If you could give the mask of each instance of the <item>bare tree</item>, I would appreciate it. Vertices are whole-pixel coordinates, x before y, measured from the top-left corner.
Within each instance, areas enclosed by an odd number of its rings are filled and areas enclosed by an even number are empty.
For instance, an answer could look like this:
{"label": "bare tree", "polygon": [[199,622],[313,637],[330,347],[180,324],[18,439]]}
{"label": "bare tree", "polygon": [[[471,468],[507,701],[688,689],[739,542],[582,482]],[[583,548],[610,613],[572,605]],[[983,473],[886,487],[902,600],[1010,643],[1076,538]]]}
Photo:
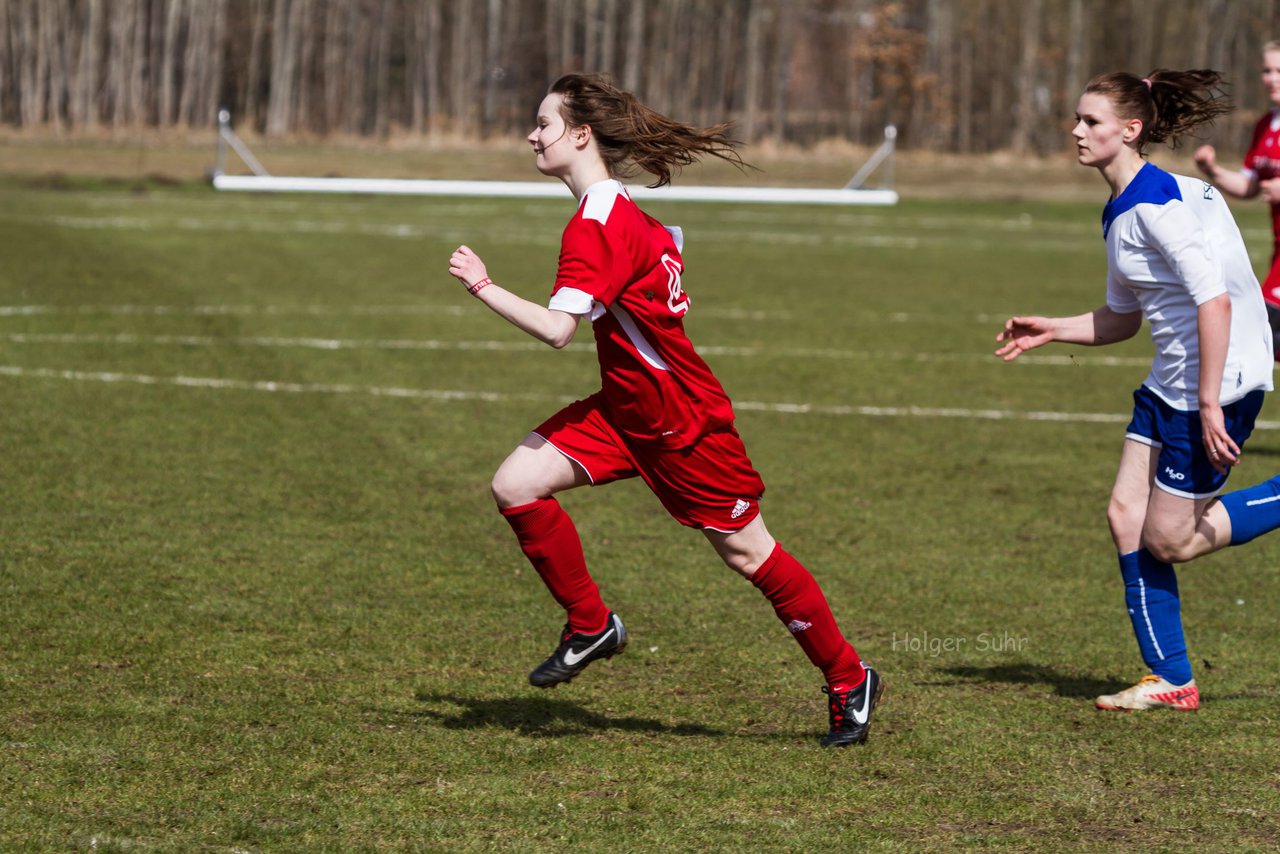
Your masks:
{"label": "bare tree", "polygon": [[363,131],[384,138],[389,132],[391,107],[390,68],[391,35],[395,19],[391,0],[378,0],[377,6],[370,10],[375,17],[372,26],[374,36],[371,41],[368,58],[372,87],[369,105],[371,112],[366,119],[367,128]]}
{"label": "bare tree", "polygon": [[178,65],[179,24],[182,16],[183,0],[169,0],[165,23],[160,63],[158,71],[158,124],[163,127],[172,124],[177,118],[175,89]]}
{"label": "bare tree", "polygon": [[1069,113],[1083,81],[1102,70],[1210,66],[1225,72],[1241,111],[1222,120],[1219,133],[1244,133],[1266,101],[1256,72],[1259,47],[1280,24],[1280,0],[1177,0],[1179,14],[1169,14],[1175,0],[1060,0],[624,0],[17,0],[0,0],[0,123],[59,131],[67,128],[208,125],[224,99],[235,114],[274,136],[304,132],[386,135],[394,131],[504,134],[525,125],[529,103],[552,78],[568,70],[603,70],[662,109],[703,124],[734,116],[743,137],[805,143],[832,136],[871,145],[889,121],[902,127],[899,144],[973,151],[1047,152],[1064,144],[1055,116]]}
{"label": "bare tree", "polygon": [[778,9],[773,18],[775,25],[775,53],[772,65],[772,76],[770,91],[770,110],[772,135],[778,141],[785,140],[787,132],[787,103],[790,92],[790,82],[793,48],[794,16],[785,9]]}
{"label": "bare tree", "polygon": [[1087,42],[1084,35],[1085,23],[1084,0],[1070,0],[1068,11],[1066,31],[1067,47],[1065,77],[1064,84],[1068,94],[1081,90],[1085,83],[1084,75],[1087,59]]}
{"label": "bare tree", "polygon": [[38,50],[40,111],[55,132],[60,132],[63,128],[64,114],[59,105],[60,96],[66,86],[66,65],[61,51],[62,41],[60,37],[64,27],[63,16],[66,11],[65,2],[53,1],[41,5],[37,18],[37,36],[39,40]]}
{"label": "bare tree", "polygon": [[1024,154],[1029,152],[1031,137],[1038,120],[1034,99],[1039,82],[1037,76],[1040,65],[1038,56],[1042,0],[1026,0],[1022,5],[1021,41],[1018,77],[1020,84],[1017,89],[1017,104],[1011,147],[1015,153]]}
{"label": "bare tree", "polygon": [[405,64],[408,105],[408,128],[415,133],[423,132],[426,125],[426,92],[429,63],[426,54],[426,42],[429,24],[429,9],[425,2],[407,10],[403,33],[404,37]]}
{"label": "bare tree", "polygon": [[744,53],[745,61],[742,82],[742,133],[746,140],[753,141],[757,138],[759,130],[759,117],[760,97],[764,64],[763,49],[763,30],[768,12],[765,6],[765,0],[748,0]]}
{"label": "bare tree", "polygon": [[950,55],[954,42],[947,37],[952,29],[952,4],[937,0],[927,0],[924,10],[925,51],[922,64],[913,85],[916,96],[913,101],[910,125],[916,132],[916,141],[923,145],[934,147],[947,143],[954,125],[954,114],[942,106],[953,102],[946,95],[952,84],[944,70],[952,64]]}
{"label": "bare tree", "polygon": [[12,78],[11,69],[15,63],[10,46],[11,41],[10,30],[12,22],[9,3],[0,3],[0,122],[13,121],[15,116],[11,108],[16,93],[12,86]]}
{"label": "bare tree", "polygon": [[241,99],[244,114],[252,125],[257,125],[260,118],[260,95],[263,74],[265,38],[268,18],[267,0],[249,0],[249,25],[247,70]]}
{"label": "bare tree", "polygon": [[269,97],[267,108],[266,129],[268,134],[280,134],[289,130],[290,110],[292,101],[293,81],[292,70],[295,60],[297,44],[288,27],[290,6],[290,0],[277,0],[272,21],[271,34],[271,55]]}
{"label": "bare tree", "polygon": [[646,6],[647,0],[631,0],[630,4],[626,38],[624,43],[626,51],[623,74],[623,86],[629,90],[634,91],[640,86],[640,70],[643,59],[644,46],[647,42],[645,36]]}
{"label": "bare tree", "polygon": [[104,94],[109,111],[112,127],[118,127],[132,120],[131,82],[136,0],[120,0],[114,10],[109,29],[109,44],[106,58],[108,73],[106,90]]}
{"label": "bare tree", "polygon": [[495,130],[498,105],[500,77],[498,71],[502,49],[500,42],[502,34],[503,0],[487,0],[486,31],[483,74],[483,105],[482,128],[485,135]]}
{"label": "bare tree", "polygon": [[599,14],[599,0],[582,0],[583,46],[581,68],[594,71],[600,69],[599,60],[600,47],[599,40],[600,19]]}
{"label": "bare tree", "polygon": [[[177,114],[182,122],[190,126],[201,121],[194,114],[202,74],[204,70],[203,63],[206,47],[207,31],[210,27],[209,14],[212,8],[212,3],[188,7],[185,24],[186,36],[184,48],[182,52],[182,77],[177,108]],[[176,6],[180,5],[180,0],[168,0]]]}
{"label": "bare tree", "polygon": [[[474,51],[461,49],[452,58],[450,65],[450,113],[458,130],[470,130],[474,112],[475,94],[472,87],[473,75]],[[475,26],[474,21],[474,4],[469,0],[456,0],[452,8],[453,24],[450,42],[454,49],[473,44]]]}
{"label": "bare tree", "polygon": [[91,128],[97,125],[99,114],[99,101],[97,96],[100,62],[100,46],[105,18],[101,0],[87,0],[79,27],[79,48],[74,88],[69,101],[69,118],[72,125]]}
{"label": "bare tree", "polygon": [[601,47],[599,57],[599,67],[611,71],[615,71],[616,55],[616,44],[618,36],[618,0],[602,0]]}
{"label": "bare tree", "polygon": [[37,5],[33,2],[19,2],[16,7],[16,23],[14,44],[17,57],[19,100],[18,104],[22,125],[35,126],[43,123],[44,80],[39,59],[38,40]]}
{"label": "bare tree", "polygon": [[438,131],[444,112],[444,104],[442,74],[439,59],[442,53],[443,12],[441,4],[443,0],[427,0],[427,33],[426,48],[428,60],[427,101],[428,132]]}

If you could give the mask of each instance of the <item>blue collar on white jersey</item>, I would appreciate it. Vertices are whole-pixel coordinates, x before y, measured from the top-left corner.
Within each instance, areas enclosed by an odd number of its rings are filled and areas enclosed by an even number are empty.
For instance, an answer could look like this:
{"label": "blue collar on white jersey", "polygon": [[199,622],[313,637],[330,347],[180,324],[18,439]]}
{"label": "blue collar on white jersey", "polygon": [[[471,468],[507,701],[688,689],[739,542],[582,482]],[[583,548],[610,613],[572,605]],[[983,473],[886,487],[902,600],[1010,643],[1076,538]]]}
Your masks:
{"label": "blue collar on white jersey", "polygon": [[1174,200],[1181,200],[1182,196],[1176,178],[1147,161],[1117,199],[1111,201],[1105,206],[1102,215],[1103,234],[1105,238],[1114,220],[1127,211],[1140,204],[1146,203],[1162,205]]}

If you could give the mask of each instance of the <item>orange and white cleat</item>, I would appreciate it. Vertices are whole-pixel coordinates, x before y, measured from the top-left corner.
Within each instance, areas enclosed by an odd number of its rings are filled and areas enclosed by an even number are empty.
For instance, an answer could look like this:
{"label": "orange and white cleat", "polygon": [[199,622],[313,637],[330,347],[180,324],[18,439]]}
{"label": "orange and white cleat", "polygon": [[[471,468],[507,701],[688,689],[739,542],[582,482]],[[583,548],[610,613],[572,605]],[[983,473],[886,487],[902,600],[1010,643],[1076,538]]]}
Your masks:
{"label": "orange and white cleat", "polygon": [[1129,711],[1155,709],[1168,709],[1184,711],[1196,711],[1199,707],[1199,692],[1194,679],[1181,686],[1174,685],[1163,678],[1154,674],[1147,674],[1136,684],[1115,694],[1099,696],[1094,702],[1097,709]]}

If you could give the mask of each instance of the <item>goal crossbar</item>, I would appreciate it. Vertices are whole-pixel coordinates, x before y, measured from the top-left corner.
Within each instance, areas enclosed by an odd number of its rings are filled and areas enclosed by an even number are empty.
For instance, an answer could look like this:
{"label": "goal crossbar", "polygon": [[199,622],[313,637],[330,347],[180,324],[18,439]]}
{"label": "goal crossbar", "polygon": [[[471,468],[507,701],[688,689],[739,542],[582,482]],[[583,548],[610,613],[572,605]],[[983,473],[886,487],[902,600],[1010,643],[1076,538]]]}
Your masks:
{"label": "goal crossbar", "polygon": [[[344,178],[270,175],[231,128],[229,114],[224,110],[219,113],[218,158],[211,174],[214,189],[225,191],[360,194],[474,197],[563,198],[567,190],[560,182],[534,182],[475,180]],[[628,185],[628,191],[634,198],[659,200],[787,204],[848,205],[895,205],[899,198],[892,188],[869,189],[862,186],[868,176],[880,165],[884,174],[890,176],[896,130],[890,125],[885,132],[885,141],[845,187],[837,189],[788,187],[761,187],[680,185],[655,188]],[[255,174],[230,176],[224,172],[227,148],[233,150]]]}

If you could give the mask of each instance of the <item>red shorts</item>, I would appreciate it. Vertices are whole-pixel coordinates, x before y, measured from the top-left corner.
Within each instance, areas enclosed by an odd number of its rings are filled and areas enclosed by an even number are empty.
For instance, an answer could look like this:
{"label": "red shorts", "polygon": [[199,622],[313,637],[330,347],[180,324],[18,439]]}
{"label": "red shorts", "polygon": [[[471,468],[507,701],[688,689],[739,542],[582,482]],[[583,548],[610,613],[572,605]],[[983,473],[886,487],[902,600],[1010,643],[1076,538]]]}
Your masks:
{"label": "red shorts", "polygon": [[731,424],[714,431],[687,448],[668,449],[628,439],[611,425],[602,409],[603,396],[599,393],[569,405],[532,431],[586,471],[594,486],[640,475],[668,512],[680,523],[693,528],[732,532],[743,528],[757,516],[765,485],[747,457],[741,438]]}

